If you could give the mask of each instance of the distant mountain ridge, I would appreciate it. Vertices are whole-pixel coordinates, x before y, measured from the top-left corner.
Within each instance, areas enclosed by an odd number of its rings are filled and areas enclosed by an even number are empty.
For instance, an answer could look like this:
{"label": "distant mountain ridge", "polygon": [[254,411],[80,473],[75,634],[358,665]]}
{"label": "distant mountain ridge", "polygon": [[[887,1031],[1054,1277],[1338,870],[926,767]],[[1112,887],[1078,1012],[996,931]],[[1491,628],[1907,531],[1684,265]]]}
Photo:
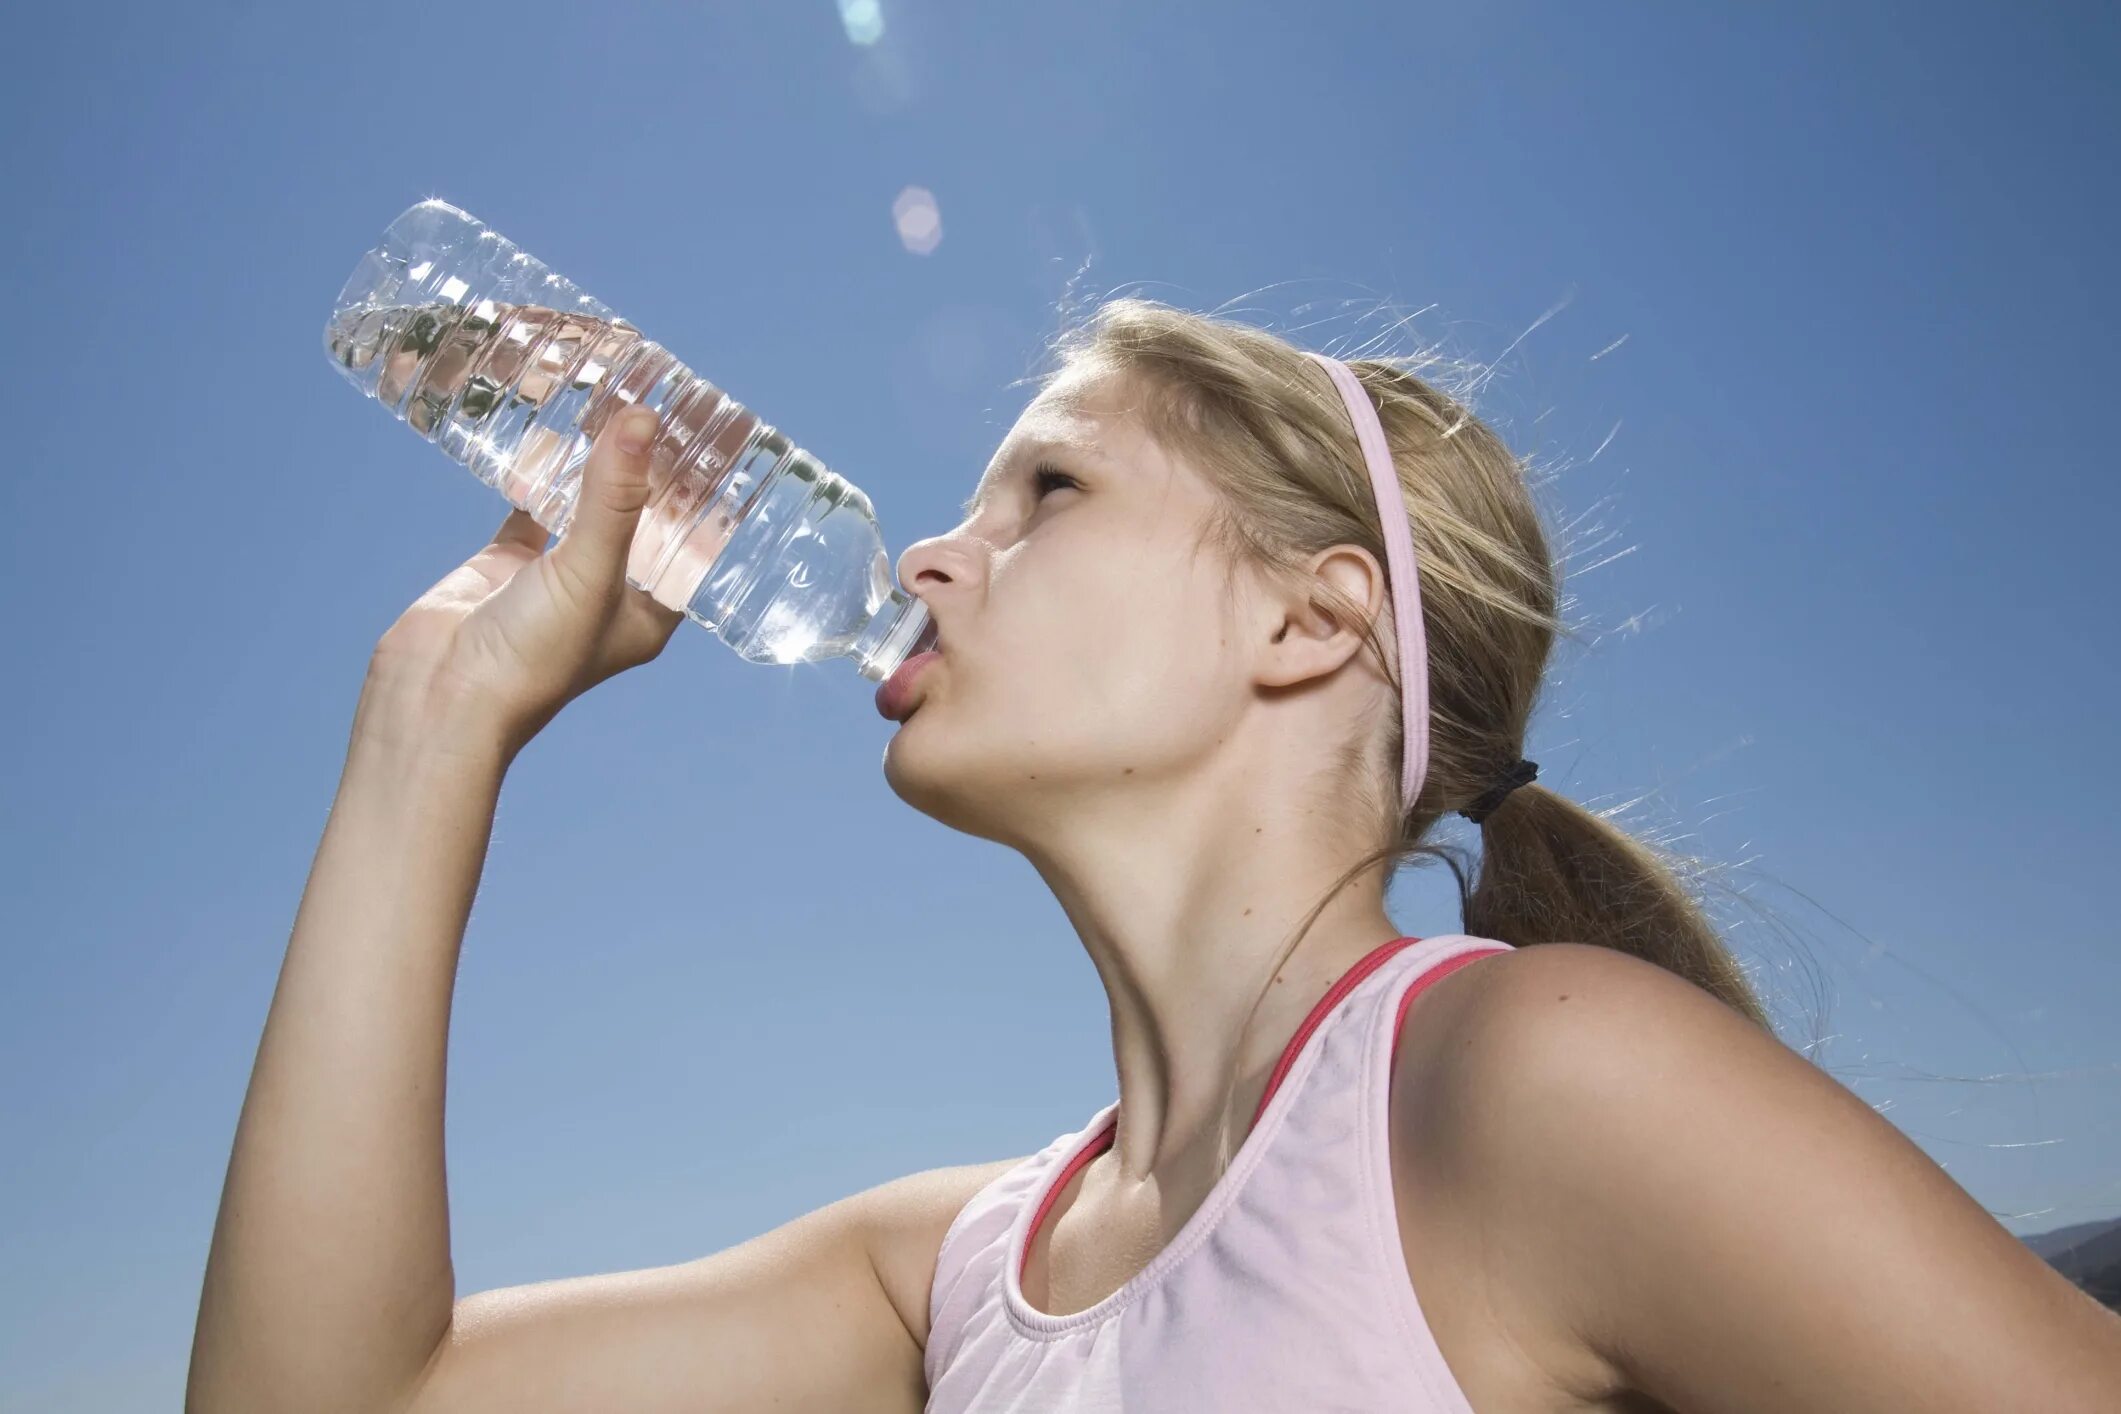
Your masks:
{"label": "distant mountain ridge", "polygon": [[2076,1224],[2020,1238],[2024,1245],[2104,1306],[2121,1313],[2121,1217]]}

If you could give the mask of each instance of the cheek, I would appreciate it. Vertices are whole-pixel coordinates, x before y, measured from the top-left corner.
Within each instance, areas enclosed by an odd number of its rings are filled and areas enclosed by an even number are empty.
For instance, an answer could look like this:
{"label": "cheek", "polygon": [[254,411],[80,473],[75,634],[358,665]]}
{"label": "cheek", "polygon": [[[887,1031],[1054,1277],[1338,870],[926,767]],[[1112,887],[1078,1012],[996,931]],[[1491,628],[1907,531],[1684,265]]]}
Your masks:
{"label": "cheek", "polygon": [[1055,657],[1043,673],[1054,705],[1092,728],[1125,734],[1135,739],[1197,733],[1201,723],[1216,720],[1221,710],[1212,631],[1204,648],[1201,631],[1158,620],[1143,612],[1114,606],[1096,622],[1084,620],[1090,631],[1069,657]]}
{"label": "cheek", "polygon": [[1194,559],[1159,541],[1145,542],[1120,530],[1102,534],[1092,554],[1054,540],[1010,567],[1015,582],[997,585],[997,594],[1033,610],[1009,625],[1007,646],[978,664],[979,695],[1016,720],[1046,723],[1071,741],[1125,722],[1131,732],[1160,723],[1194,723],[1217,716],[1229,659],[1221,585],[1206,584]]}

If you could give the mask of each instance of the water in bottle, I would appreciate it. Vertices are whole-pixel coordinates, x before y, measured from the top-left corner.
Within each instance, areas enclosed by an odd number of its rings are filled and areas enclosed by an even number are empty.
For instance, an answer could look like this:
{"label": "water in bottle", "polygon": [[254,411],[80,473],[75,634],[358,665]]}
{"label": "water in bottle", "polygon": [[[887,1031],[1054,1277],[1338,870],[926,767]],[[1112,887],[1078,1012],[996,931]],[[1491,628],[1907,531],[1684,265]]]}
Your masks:
{"label": "water in bottle", "polygon": [[573,515],[589,447],[610,418],[637,404],[655,409],[662,421],[651,447],[650,494],[627,560],[627,582],[711,630],[749,661],[781,664],[849,656],[864,677],[880,682],[936,636],[924,604],[899,590],[867,496],[603,305],[463,211],[431,199],[403,212],[364,256],[335,303],[324,337],[328,355],[350,381],[557,535]]}

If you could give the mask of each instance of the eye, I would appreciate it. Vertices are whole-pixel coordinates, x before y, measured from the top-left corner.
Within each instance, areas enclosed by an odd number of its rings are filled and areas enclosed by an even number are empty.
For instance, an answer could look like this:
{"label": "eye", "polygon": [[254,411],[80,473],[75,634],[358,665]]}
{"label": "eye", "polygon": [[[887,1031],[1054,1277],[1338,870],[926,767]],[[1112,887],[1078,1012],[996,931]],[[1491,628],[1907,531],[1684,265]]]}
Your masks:
{"label": "eye", "polygon": [[1051,490],[1066,488],[1081,489],[1080,483],[1073,477],[1049,465],[1043,464],[1034,469],[1034,485],[1037,489],[1037,499],[1042,499]]}

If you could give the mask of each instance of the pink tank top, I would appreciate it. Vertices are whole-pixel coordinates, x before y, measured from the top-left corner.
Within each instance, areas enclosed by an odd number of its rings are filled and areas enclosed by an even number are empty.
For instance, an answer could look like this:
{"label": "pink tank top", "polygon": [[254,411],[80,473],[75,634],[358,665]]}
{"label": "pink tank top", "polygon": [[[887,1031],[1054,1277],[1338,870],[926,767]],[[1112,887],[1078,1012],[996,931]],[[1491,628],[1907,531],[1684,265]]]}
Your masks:
{"label": "pink tank top", "polygon": [[1245,1139],[1201,1206],[1149,1264],[1117,1290],[1085,1310],[1055,1317],[1030,1307],[1020,1283],[1032,1235],[1074,1173],[1113,1141],[1118,1100],[989,1183],[958,1212],[940,1247],[930,1301],[931,1330],[924,1356],[930,1414],[1144,1414],[1148,1411],[1407,1411],[1411,1414],[1474,1414],[1434,1341],[1408,1277],[1397,1220],[1388,1147],[1388,1090],[1401,1020],[1414,995],[1449,972],[1511,945],[1458,934],[1393,940],[1365,955],[1319,1002],[1285,1048]]}

